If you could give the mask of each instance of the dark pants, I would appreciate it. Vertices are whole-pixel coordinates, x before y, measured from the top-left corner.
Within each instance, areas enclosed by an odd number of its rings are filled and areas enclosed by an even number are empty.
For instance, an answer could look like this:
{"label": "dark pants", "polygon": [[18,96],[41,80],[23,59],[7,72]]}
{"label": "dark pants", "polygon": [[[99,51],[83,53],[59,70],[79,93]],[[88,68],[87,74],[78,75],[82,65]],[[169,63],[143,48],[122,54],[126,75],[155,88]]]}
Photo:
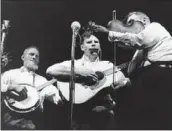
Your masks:
{"label": "dark pants", "polygon": [[2,104],[2,123],[1,121],[2,125],[2,129],[7,130],[29,130],[34,129],[35,131],[35,129],[39,130],[44,129],[44,126],[45,124],[43,120],[43,115],[40,109],[38,108],[34,111],[33,112],[25,113],[23,114],[22,112],[21,114],[19,113],[14,112],[10,110],[6,107],[4,106],[6,105]]}
{"label": "dark pants", "polygon": [[166,67],[161,67],[157,64],[152,64],[152,65],[138,70],[136,74],[131,78],[133,86],[131,100],[132,109],[131,112],[132,117],[131,120],[131,128],[134,129],[152,129],[156,130],[161,129],[161,130],[166,129],[172,129],[172,77],[172,68]]}
{"label": "dark pants", "polygon": [[[114,129],[114,115],[113,110],[112,110],[114,106],[112,102],[111,98],[109,94],[105,95],[103,91],[100,93],[90,100],[89,99],[86,103],[80,104],[74,104],[72,115],[72,129],[79,129],[83,130],[92,129]],[[61,106],[56,107],[58,108],[56,113],[59,120],[56,121],[58,121],[56,129],[66,129],[64,130],[71,129],[71,128],[69,124],[70,114],[70,107],[68,101]]]}

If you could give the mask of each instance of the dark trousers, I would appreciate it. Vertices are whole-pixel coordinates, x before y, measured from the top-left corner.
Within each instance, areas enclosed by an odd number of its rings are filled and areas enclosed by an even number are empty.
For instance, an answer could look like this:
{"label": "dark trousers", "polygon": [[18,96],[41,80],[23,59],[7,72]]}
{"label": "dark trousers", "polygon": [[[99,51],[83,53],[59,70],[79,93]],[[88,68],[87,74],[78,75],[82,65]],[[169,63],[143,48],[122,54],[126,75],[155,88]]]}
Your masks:
{"label": "dark trousers", "polygon": [[[113,106],[114,106],[112,102],[109,94],[107,95],[102,91],[103,92],[99,93],[93,98],[85,103],[81,104],[74,104],[73,108],[72,117],[72,126],[71,128],[69,124],[70,116],[70,106],[69,102],[65,101],[61,106],[57,106],[56,109],[56,124],[53,129],[67,130],[72,128],[73,129],[80,130],[85,130],[103,129],[114,129],[115,123],[114,124],[114,119]],[[48,129],[52,129],[51,127]],[[99,111],[95,110],[98,109]]]}
{"label": "dark trousers", "polygon": [[44,129],[44,125],[45,125],[42,112],[41,111],[38,107],[35,111],[27,113],[17,113],[10,110],[6,107],[4,106],[6,105],[2,104],[2,120],[1,125],[2,123],[2,129],[5,130],[34,130],[32,129],[37,130],[35,129],[39,130]]}
{"label": "dark trousers", "polygon": [[133,86],[131,99],[130,101],[132,106],[131,115],[132,115],[131,122],[131,128],[134,129],[152,129],[156,130],[161,129],[161,130],[166,129],[172,129],[172,123],[171,125],[172,119],[172,68],[168,67],[161,67],[157,64],[153,64],[153,65],[140,69],[135,73],[131,79],[132,81]]}

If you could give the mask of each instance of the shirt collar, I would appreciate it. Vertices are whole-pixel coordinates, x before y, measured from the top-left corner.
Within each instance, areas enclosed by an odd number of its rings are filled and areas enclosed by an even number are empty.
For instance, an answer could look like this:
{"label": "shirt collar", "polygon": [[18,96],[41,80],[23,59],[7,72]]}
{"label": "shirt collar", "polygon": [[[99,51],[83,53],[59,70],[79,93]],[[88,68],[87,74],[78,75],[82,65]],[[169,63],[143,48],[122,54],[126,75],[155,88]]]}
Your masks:
{"label": "shirt collar", "polygon": [[99,59],[99,57],[97,57],[97,58],[94,62],[90,61],[88,57],[85,55],[83,55],[81,59],[82,59],[83,62],[93,63],[101,61]]}
{"label": "shirt collar", "polygon": [[21,72],[28,72],[28,73],[36,75],[36,73],[32,71],[27,71],[29,70],[25,67],[23,66],[20,68]]}

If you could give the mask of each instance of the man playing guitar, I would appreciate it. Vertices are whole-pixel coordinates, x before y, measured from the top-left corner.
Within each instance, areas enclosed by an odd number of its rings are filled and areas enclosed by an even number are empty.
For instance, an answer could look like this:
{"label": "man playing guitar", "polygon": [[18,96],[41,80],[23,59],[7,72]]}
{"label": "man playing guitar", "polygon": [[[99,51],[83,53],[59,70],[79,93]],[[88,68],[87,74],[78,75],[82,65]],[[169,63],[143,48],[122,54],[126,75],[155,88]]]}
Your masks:
{"label": "man playing guitar", "polygon": [[[80,44],[81,49],[84,53],[81,59],[75,60],[75,73],[76,77],[75,90],[75,94],[74,99],[75,97],[74,113],[73,111],[74,117],[74,121],[78,124],[76,129],[114,129],[114,116],[113,109],[115,102],[113,101],[109,92],[113,92],[105,90],[113,88],[105,88],[109,86],[113,83],[113,77],[102,73],[103,72],[113,67],[112,63],[108,61],[101,61],[99,56],[101,53],[100,43],[98,38],[89,31],[85,31],[81,37],[81,46]],[[62,94],[66,100],[69,100],[69,83],[71,72],[71,60],[58,63],[51,66],[47,69],[47,74],[54,77],[58,79],[58,85]],[[117,71],[115,75],[116,76],[115,81],[115,86],[118,85],[123,86],[127,84],[128,80],[121,71]],[[98,85],[101,83],[101,79],[104,86],[91,86],[94,85]],[[67,85],[63,84],[66,82],[68,87],[64,87]],[[105,78],[105,83],[102,79]],[[98,91],[103,90],[100,92]],[[109,80],[107,80],[110,79],[110,83]],[[69,108],[69,106],[66,107]]]}

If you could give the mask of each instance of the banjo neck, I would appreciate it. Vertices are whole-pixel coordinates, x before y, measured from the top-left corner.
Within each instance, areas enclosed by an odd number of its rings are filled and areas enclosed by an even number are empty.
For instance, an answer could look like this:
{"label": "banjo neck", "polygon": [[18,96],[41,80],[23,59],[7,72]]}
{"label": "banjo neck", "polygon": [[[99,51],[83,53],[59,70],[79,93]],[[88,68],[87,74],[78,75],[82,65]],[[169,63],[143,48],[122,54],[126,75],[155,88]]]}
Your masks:
{"label": "banjo neck", "polygon": [[36,87],[36,90],[39,91],[40,91],[44,88],[50,85],[51,85],[57,81],[58,80],[54,78],[49,81],[41,85]]}

